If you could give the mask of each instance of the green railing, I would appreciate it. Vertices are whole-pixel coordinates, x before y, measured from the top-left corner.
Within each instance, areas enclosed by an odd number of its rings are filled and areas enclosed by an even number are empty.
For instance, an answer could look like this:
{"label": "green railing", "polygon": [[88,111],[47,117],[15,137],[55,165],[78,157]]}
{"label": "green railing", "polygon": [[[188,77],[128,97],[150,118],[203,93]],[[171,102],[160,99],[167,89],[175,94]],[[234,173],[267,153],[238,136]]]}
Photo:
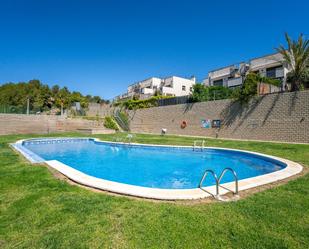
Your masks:
{"label": "green railing", "polygon": [[[0,113],[11,114],[27,114],[27,108],[25,107],[16,106],[8,105],[0,105]],[[39,110],[41,109],[34,109],[34,108],[29,110],[29,114],[35,114],[41,111]]]}
{"label": "green railing", "polygon": [[19,114],[26,114],[27,110],[26,108],[14,106],[8,105],[0,105],[0,113],[4,113]]}
{"label": "green railing", "polygon": [[117,109],[117,110],[114,111],[114,118],[118,124],[121,128],[122,130],[126,131],[130,131],[130,127],[129,122],[127,115]]}

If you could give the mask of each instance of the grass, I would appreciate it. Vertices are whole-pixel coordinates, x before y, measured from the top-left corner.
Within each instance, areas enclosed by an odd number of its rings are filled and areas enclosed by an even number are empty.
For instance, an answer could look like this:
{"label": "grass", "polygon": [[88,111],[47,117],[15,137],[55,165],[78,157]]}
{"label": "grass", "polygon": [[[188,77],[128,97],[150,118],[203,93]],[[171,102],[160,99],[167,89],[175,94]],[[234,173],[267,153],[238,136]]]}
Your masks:
{"label": "grass", "polygon": [[[250,196],[237,202],[229,203],[219,203],[215,202],[206,204],[187,205],[139,200],[93,192],[54,178],[47,168],[43,166],[33,166],[9,148],[8,143],[36,135],[12,135],[0,137],[0,248],[186,248],[309,248],[309,174],[291,181],[286,184]],[[206,143],[210,146],[218,146],[250,150],[283,157],[300,163],[305,166],[309,166],[309,145],[303,145],[215,140],[209,139]],[[196,139],[173,136],[157,136],[136,134],[135,142],[147,143],[192,145],[192,141]],[[116,136],[125,136],[124,133],[114,135],[94,135],[105,140],[111,140]],[[81,136],[81,134],[70,134],[60,134],[66,136]]]}

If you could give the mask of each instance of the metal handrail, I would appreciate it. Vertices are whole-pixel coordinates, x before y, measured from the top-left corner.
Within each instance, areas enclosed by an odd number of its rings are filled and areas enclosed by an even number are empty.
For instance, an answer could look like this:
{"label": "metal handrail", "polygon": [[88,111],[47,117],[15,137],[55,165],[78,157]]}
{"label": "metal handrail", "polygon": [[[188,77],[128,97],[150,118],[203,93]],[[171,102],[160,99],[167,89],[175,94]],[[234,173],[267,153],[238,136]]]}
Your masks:
{"label": "metal handrail", "polygon": [[132,141],[132,140],[134,137],[134,135],[132,134],[128,134],[127,136],[123,138],[121,137],[115,137],[113,140],[113,142],[126,144],[131,145]]}
{"label": "metal handrail", "polygon": [[216,182],[216,196],[220,195],[219,194],[219,183],[218,178],[214,171],[212,170],[208,170],[210,169],[206,170],[205,171],[201,179],[199,184],[199,188],[202,188],[202,185],[208,174],[209,173],[211,173],[213,176]]}
{"label": "metal handrail", "polygon": [[[232,192],[235,194],[238,194],[238,178],[236,173],[232,168],[228,167],[224,169],[221,173],[218,180],[218,186],[219,186]],[[232,190],[225,188],[227,187],[220,186],[220,183],[224,175],[227,171],[233,172],[231,173],[233,174],[235,181],[235,192],[231,191]]]}
{"label": "metal handrail", "polygon": [[129,131],[130,129],[130,127],[124,122],[120,116],[120,112],[118,108],[117,110],[114,110],[113,115],[116,121],[121,128],[125,131]]}
{"label": "metal handrail", "polygon": [[193,144],[193,150],[194,152],[197,146],[197,143],[200,142],[201,142],[201,145],[200,148],[202,152],[203,150],[205,146],[204,147],[205,143],[205,140],[195,140]]}
{"label": "metal handrail", "polygon": [[[123,142],[122,138],[120,137],[114,137],[112,141],[115,143],[118,143]],[[115,145],[115,144],[114,143],[114,145]]]}
{"label": "metal handrail", "polygon": [[135,137],[131,134],[129,134],[125,137],[124,142],[124,144],[127,139],[127,143],[130,145],[131,145],[133,137]]}

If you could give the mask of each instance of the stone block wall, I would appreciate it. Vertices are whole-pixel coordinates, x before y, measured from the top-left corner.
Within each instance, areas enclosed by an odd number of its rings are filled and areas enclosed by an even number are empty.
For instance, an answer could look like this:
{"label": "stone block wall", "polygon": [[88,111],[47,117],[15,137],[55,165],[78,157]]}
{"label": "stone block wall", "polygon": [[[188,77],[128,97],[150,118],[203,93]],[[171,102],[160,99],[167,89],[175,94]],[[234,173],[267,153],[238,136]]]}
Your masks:
{"label": "stone block wall", "polygon": [[31,133],[36,134],[45,134],[54,132],[77,131],[78,129],[93,128],[104,128],[102,123],[98,123],[97,121],[93,121],[81,119],[76,118],[72,119],[59,116],[41,115],[35,115],[13,114],[0,114],[0,135],[13,134],[27,134]]}
{"label": "stone block wall", "polygon": [[88,110],[86,112],[88,116],[109,116],[113,115],[113,111],[114,109],[111,105],[107,104],[89,103]]}
{"label": "stone block wall", "polygon": [[[264,95],[251,101],[247,106],[243,106],[230,100],[224,100],[204,102],[200,103],[175,105],[138,110],[130,113],[132,118],[131,123],[131,129],[133,132],[154,133],[159,134],[162,128],[166,128],[168,134],[192,135],[201,136],[225,138],[275,141],[296,142],[309,143],[309,91],[304,91],[300,92],[286,93]],[[201,121],[204,119],[218,119],[222,120],[222,125],[220,129],[214,128],[201,128]],[[184,119],[187,123],[187,127],[182,129],[181,124]]]}

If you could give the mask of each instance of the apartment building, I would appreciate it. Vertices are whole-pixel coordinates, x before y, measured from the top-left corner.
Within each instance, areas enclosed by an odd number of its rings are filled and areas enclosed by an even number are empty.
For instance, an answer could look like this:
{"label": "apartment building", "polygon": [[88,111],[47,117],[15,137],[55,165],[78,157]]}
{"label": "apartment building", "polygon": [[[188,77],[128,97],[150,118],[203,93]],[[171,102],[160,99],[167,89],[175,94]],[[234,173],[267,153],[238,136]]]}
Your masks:
{"label": "apartment building", "polygon": [[192,77],[189,79],[176,76],[173,76],[165,78],[161,79],[162,78],[152,77],[138,82],[131,85],[127,87],[127,93],[120,95],[115,98],[117,100],[130,99],[135,96],[141,99],[146,99],[157,94],[165,96],[182,96],[189,95],[192,91],[193,86],[196,82],[196,78]]}
{"label": "apartment building", "polygon": [[282,86],[284,86],[286,82],[286,77],[289,70],[288,66],[284,61],[283,56],[279,53],[272,54],[252,59],[247,63],[243,62],[232,65],[214,70],[210,71],[207,78],[203,80],[203,84],[207,86],[217,86],[236,87],[242,85],[244,77],[247,72],[253,72],[258,73],[262,76],[275,79],[279,79],[282,83]]}
{"label": "apartment building", "polygon": [[248,66],[246,63],[242,62],[241,63],[235,64],[221,68],[214,70],[210,71],[207,78],[203,80],[203,84],[210,86],[221,86],[232,87],[236,87],[242,84],[242,72],[244,72],[248,70]]}
{"label": "apartment building", "polygon": [[282,55],[283,54],[277,53],[274,54],[261,57],[260,57],[250,60],[250,71],[257,73],[265,77],[271,78],[278,79],[285,83],[286,81],[286,76],[289,71],[290,71],[287,64],[285,62]]}
{"label": "apartment building", "polygon": [[156,77],[153,77],[146,79],[133,84],[128,86],[127,91],[128,97],[131,98],[134,96],[138,96],[141,99],[149,98],[149,97],[154,95],[159,89],[161,85],[162,81],[162,79]]}
{"label": "apartment building", "polygon": [[191,77],[190,79],[174,76],[170,76],[172,77],[165,78],[161,87],[160,88],[160,94],[164,96],[186,96],[191,94],[193,89],[193,86],[196,82],[196,77]]}

